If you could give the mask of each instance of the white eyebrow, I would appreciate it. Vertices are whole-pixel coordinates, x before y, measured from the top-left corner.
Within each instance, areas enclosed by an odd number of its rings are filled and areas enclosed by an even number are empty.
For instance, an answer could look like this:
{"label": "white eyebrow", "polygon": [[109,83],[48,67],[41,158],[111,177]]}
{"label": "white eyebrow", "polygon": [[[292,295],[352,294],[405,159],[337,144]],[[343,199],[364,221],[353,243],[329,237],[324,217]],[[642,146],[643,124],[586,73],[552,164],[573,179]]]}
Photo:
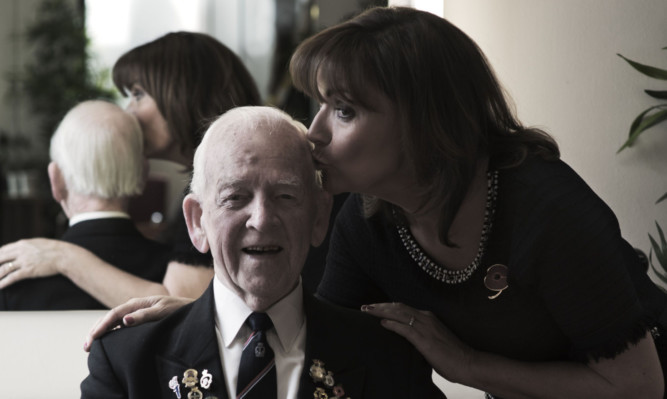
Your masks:
{"label": "white eyebrow", "polygon": [[218,192],[219,192],[223,190],[237,188],[243,185],[243,180],[237,179],[235,179],[230,181],[222,180],[223,179],[217,181],[216,187]]}
{"label": "white eyebrow", "polygon": [[299,186],[302,186],[303,184],[300,178],[296,177],[297,176],[292,176],[292,177],[280,179],[277,182],[278,185]]}

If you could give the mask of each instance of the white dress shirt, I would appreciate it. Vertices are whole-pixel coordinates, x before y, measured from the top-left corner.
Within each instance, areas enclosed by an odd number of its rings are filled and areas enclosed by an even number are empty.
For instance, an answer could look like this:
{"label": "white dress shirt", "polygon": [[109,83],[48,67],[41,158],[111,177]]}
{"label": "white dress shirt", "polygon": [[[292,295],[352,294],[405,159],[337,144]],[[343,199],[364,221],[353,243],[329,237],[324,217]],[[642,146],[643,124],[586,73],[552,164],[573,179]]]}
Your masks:
{"label": "white dress shirt", "polygon": [[77,214],[73,216],[69,220],[69,225],[70,227],[77,223],[84,221],[97,219],[108,218],[121,218],[130,219],[130,217],[127,213],[119,211],[96,211],[92,212],[85,212]]}
{"label": "white dress shirt", "polygon": [[[277,376],[277,388],[278,398],[297,398],[299,383],[304,364],[305,352],[306,325],[303,307],[303,295],[301,279],[297,287],[289,294],[266,311],[275,326],[267,332],[267,340],[275,355],[275,364]],[[213,290],[216,310],[215,319],[216,331],[227,389],[230,397],[235,397],[238,377],[238,371],[244,343],[252,332],[245,324],[246,319],[252,312],[239,296],[214,277]]]}

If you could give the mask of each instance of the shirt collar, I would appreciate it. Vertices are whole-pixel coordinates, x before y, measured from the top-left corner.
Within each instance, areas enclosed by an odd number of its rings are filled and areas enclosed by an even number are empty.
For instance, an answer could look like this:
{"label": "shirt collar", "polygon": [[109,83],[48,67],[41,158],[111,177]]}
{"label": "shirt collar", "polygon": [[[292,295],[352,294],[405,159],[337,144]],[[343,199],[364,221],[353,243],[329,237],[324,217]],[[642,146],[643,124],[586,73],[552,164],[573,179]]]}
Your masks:
{"label": "shirt collar", "polygon": [[[220,331],[225,347],[229,347],[243,328],[246,319],[253,312],[238,295],[222,283],[219,279],[215,276],[213,286],[216,311],[216,324]],[[272,321],[279,340],[284,350],[289,351],[293,345],[305,320],[303,308],[303,294],[301,277],[298,284],[289,294],[267,309],[267,313]]]}
{"label": "shirt collar", "polygon": [[108,218],[119,218],[130,219],[130,217],[127,213],[119,211],[96,211],[92,212],[85,212],[77,214],[73,216],[69,220],[69,226],[72,226],[77,223],[84,221],[97,219]]}

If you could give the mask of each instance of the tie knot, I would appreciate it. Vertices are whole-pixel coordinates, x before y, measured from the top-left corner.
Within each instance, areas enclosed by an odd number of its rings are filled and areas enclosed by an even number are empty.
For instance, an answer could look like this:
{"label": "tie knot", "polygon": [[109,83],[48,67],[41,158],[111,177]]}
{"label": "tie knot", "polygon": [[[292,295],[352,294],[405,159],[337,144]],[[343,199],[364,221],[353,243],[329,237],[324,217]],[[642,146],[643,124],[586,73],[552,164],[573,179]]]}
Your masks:
{"label": "tie knot", "polygon": [[269,316],[265,313],[256,313],[254,312],[248,317],[247,322],[252,331],[266,331],[271,328],[273,324]]}

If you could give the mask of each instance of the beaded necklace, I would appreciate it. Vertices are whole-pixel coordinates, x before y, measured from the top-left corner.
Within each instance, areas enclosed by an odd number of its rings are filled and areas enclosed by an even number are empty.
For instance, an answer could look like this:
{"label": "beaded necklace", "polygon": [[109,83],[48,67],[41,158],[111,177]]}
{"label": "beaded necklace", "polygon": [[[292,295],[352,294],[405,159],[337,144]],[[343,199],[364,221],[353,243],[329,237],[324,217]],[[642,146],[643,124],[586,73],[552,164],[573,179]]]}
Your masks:
{"label": "beaded necklace", "polygon": [[473,273],[478,267],[485,252],[487,241],[491,231],[495,212],[498,184],[498,170],[487,172],[487,194],[483,226],[477,254],[470,265],[463,269],[459,270],[448,270],[434,262],[421,248],[412,235],[409,229],[405,226],[397,226],[398,233],[402,241],[404,246],[414,261],[428,274],[436,280],[449,284],[458,284],[467,281]]}

